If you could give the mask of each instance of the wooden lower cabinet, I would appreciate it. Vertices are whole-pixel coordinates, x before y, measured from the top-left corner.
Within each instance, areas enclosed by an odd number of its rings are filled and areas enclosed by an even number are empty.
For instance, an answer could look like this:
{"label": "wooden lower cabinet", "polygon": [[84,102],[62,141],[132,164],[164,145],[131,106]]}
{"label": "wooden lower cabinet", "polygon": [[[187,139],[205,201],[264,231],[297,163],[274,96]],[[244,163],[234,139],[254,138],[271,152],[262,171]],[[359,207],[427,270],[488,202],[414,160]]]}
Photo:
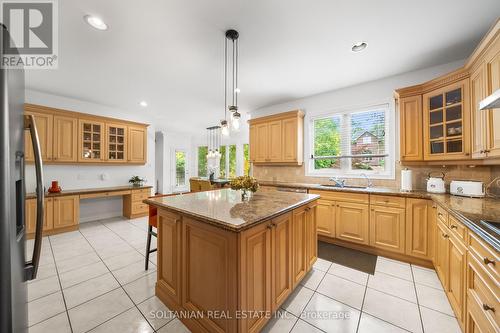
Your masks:
{"label": "wooden lower cabinet", "polygon": [[307,216],[306,207],[302,207],[293,211],[293,270],[293,285],[296,286],[302,279],[305,275],[307,270],[306,247],[307,223]]}
{"label": "wooden lower cabinet", "polygon": [[292,269],[293,265],[293,250],[292,243],[293,239],[292,226],[292,221],[293,217],[292,213],[289,213],[272,220],[274,228],[272,230],[271,259],[271,264],[275,269],[275,273],[272,278],[272,309],[276,310],[291,293],[293,289]]}
{"label": "wooden lower cabinet", "polygon": [[432,207],[432,201],[424,199],[407,198],[406,207],[406,246],[405,253],[408,255],[425,259],[432,259],[432,255],[434,251],[434,239],[435,233],[434,228],[435,212]]}
{"label": "wooden lower cabinet", "polygon": [[[79,195],[74,196],[64,196],[45,199],[44,216],[43,230],[44,234],[51,234],[60,231],[67,231],[76,228],[79,222]],[[36,199],[28,199],[26,201],[25,214],[26,232],[31,239],[36,230]]]}
{"label": "wooden lower cabinet", "polygon": [[448,234],[447,227],[440,221],[438,221],[436,231],[436,244],[435,269],[437,274],[445,290],[447,289],[448,285],[448,255],[449,251],[448,242],[449,235]]}
{"label": "wooden lower cabinet", "polygon": [[347,202],[337,202],[336,208],[335,231],[336,238],[360,244],[369,245],[369,208],[368,204],[363,204]]}
{"label": "wooden lower cabinet", "polygon": [[[234,232],[158,207],[158,277],[156,287],[156,295],[172,310],[185,310],[205,314],[202,318],[182,320],[192,332],[260,332],[275,311],[279,308],[310,269],[317,256],[317,247],[311,243],[316,241],[315,204],[304,206],[240,232]],[[209,316],[217,311],[223,316]],[[232,317],[227,319],[224,314]]]}
{"label": "wooden lower cabinet", "polygon": [[[273,283],[271,270],[272,256],[272,224],[264,223],[241,233],[241,257],[246,259],[241,261],[240,268],[242,281],[241,296],[241,309],[244,311],[259,311],[272,312],[272,287]],[[243,332],[259,332],[267,321],[265,315],[261,315],[246,319],[241,322]]]}
{"label": "wooden lower cabinet", "polygon": [[370,246],[398,253],[404,253],[405,249],[405,208],[396,208],[380,206],[371,206],[370,211],[370,228],[369,232]]}
{"label": "wooden lower cabinet", "polygon": [[334,238],[335,234],[335,219],[336,205],[335,201],[328,200],[322,199],[318,199],[317,203],[316,212],[317,233],[320,235]]}
{"label": "wooden lower cabinet", "polygon": [[[25,203],[25,226],[27,234],[34,234],[36,230],[36,213],[37,215],[36,199],[28,199]],[[53,230],[53,198],[46,198],[44,202],[45,204],[44,216],[43,225],[43,231],[45,232]]]}
{"label": "wooden lower cabinet", "polygon": [[171,213],[161,209],[158,213],[158,244],[161,244],[161,248],[158,252],[158,281],[157,283],[167,297],[171,298],[175,302],[181,304],[181,239],[182,234],[181,223],[181,216],[177,214]]}
{"label": "wooden lower cabinet", "polygon": [[79,198],[78,194],[73,196],[66,196],[58,197],[54,198],[54,217],[53,226],[56,230],[56,228],[61,228],[75,226],[78,224],[79,218]]}
{"label": "wooden lower cabinet", "polygon": [[313,266],[317,259],[317,248],[318,244],[317,237],[317,204],[313,203],[306,208],[306,257],[307,271]]}
{"label": "wooden lower cabinet", "polygon": [[448,286],[446,290],[450,303],[462,328],[465,326],[465,305],[466,301],[465,296],[465,289],[466,285],[465,281],[466,271],[466,259],[467,255],[465,246],[457,239],[453,236],[448,237]]}

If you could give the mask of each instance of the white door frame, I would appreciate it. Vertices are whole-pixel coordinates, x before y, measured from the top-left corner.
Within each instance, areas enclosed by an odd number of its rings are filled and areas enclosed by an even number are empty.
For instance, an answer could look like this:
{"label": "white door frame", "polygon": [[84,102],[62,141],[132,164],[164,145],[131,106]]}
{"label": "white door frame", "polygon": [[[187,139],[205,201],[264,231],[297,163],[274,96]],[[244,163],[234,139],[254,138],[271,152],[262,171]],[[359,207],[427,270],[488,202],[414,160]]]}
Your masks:
{"label": "white door frame", "polygon": [[[172,160],[171,158],[172,164],[171,170],[172,184],[172,191],[173,193],[178,192],[185,192],[189,191],[189,153],[188,149],[182,148],[174,148],[172,151]],[[178,152],[183,152],[185,155],[185,184],[182,186],[177,186],[176,173],[176,153]]]}

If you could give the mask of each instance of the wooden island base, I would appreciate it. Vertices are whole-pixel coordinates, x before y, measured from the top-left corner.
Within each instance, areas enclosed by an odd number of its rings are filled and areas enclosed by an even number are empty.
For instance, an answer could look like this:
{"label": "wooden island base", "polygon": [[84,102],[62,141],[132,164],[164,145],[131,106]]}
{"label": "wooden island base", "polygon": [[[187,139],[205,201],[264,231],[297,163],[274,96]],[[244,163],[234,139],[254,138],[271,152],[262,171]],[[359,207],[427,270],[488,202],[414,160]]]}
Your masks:
{"label": "wooden island base", "polygon": [[170,310],[176,311],[180,320],[193,332],[259,332],[279,307],[310,270],[317,257],[317,243],[315,213],[316,209],[316,201],[312,201],[293,210],[240,231],[228,230],[207,221],[198,220],[166,208],[158,208],[158,278],[156,286],[156,294]]}

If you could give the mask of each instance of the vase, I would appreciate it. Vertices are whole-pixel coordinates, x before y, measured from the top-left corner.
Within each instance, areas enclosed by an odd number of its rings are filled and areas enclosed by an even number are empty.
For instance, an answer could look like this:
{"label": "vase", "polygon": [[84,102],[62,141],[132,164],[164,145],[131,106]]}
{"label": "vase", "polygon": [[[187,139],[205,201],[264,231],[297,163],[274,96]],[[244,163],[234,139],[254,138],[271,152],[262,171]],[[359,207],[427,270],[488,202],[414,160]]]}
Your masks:
{"label": "vase", "polygon": [[250,191],[247,189],[242,189],[241,192],[241,201],[248,201],[250,196]]}

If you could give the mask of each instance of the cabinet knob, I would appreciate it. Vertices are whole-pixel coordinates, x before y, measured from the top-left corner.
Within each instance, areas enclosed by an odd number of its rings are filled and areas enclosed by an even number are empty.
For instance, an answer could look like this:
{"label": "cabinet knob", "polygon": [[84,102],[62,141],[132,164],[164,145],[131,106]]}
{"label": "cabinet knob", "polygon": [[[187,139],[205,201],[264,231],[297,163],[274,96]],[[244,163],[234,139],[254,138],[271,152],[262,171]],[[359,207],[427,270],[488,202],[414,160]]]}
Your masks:
{"label": "cabinet knob", "polygon": [[442,237],[445,238],[449,238],[449,235],[442,233]]}
{"label": "cabinet knob", "polygon": [[459,228],[455,225],[451,225],[450,228],[453,229],[457,229]]}
{"label": "cabinet knob", "polygon": [[495,265],[495,263],[496,265],[495,260],[490,260],[489,258],[485,257],[483,259],[484,264],[488,265],[490,264]]}
{"label": "cabinet knob", "polygon": [[486,153],[490,153],[490,150],[485,150],[482,152]]}
{"label": "cabinet knob", "polygon": [[465,156],[469,156],[471,154],[469,153],[465,153]]}
{"label": "cabinet knob", "polygon": [[267,226],[268,229],[272,229],[273,226],[270,224],[268,225]]}
{"label": "cabinet knob", "polygon": [[490,311],[495,312],[495,308],[492,307],[486,304],[483,304],[482,306],[483,310],[488,311]]}
{"label": "cabinet knob", "polygon": [[443,217],[443,214],[442,213],[438,213],[439,218],[440,217]]}

